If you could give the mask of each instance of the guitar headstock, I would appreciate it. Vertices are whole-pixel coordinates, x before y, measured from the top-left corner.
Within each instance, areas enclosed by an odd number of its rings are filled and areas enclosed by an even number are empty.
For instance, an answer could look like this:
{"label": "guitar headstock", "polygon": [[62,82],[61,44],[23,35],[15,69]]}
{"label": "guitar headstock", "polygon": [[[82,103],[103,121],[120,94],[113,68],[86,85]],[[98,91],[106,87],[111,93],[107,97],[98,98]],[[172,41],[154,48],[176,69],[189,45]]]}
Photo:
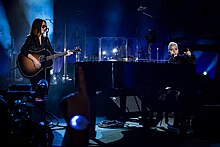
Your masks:
{"label": "guitar headstock", "polygon": [[76,46],[73,50],[69,50],[66,52],[74,52],[72,53],[77,52],[81,52],[81,48],[77,47]]}
{"label": "guitar headstock", "polygon": [[81,52],[81,48],[77,47],[75,47],[74,50],[74,52]]}

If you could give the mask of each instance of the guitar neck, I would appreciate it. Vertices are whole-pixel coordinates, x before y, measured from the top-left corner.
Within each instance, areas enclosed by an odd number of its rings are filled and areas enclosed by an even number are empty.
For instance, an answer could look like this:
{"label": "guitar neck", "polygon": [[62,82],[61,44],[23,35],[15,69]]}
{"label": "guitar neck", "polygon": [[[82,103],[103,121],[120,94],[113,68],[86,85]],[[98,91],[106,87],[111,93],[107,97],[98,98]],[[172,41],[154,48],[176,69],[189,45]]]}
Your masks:
{"label": "guitar neck", "polygon": [[46,57],[47,60],[49,60],[59,57],[63,56],[67,54],[67,52],[59,52],[61,53],[57,53]]}

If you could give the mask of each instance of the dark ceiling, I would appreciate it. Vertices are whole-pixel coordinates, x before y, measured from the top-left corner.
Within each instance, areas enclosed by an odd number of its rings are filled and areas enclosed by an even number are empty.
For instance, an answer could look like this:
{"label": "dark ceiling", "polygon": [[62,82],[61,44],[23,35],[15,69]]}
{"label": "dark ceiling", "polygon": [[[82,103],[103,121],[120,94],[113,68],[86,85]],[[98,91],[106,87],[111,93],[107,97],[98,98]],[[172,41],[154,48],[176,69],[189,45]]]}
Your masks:
{"label": "dark ceiling", "polygon": [[[190,45],[200,44],[211,45],[219,44],[220,28],[219,30],[220,22],[218,12],[219,7],[216,1],[194,0],[180,0],[176,1],[170,0],[150,0],[146,1],[142,0],[119,0],[83,0],[79,1],[73,0],[66,0],[58,1],[55,1],[55,19],[57,30],[61,30],[65,21],[71,30],[66,31],[70,34],[72,34],[68,36],[72,37],[76,35],[76,30],[84,26],[86,27],[86,32],[88,37],[95,36],[101,37],[104,36],[111,36],[136,37],[138,36],[145,40],[145,36],[149,29],[158,31],[158,43],[160,44],[165,43],[171,40],[174,40],[180,43]],[[141,12],[136,10],[140,5],[147,8]]]}

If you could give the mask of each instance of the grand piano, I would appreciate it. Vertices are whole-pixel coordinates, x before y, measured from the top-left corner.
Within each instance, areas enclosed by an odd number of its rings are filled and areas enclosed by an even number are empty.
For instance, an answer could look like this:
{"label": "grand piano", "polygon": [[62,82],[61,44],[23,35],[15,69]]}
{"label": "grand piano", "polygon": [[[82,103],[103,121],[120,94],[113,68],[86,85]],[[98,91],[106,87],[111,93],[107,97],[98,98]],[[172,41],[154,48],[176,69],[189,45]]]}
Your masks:
{"label": "grand piano", "polygon": [[[102,91],[117,90],[120,98],[120,108],[122,117],[125,113],[126,105],[126,96],[131,93],[135,95],[140,95],[142,103],[142,111],[146,111],[145,106],[153,107],[154,103],[155,92],[161,88],[170,87],[177,87],[180,89],[190,89],[193,87],[194,81],[196,74],[196,65],[192,64],[174,64],[166,63],[144,62],[135,62],[113,61],[99,61],[95,62],[75,62],[75,69],[77,69],[76,66],[81,66],[84,72],[91,108],[91,118],[93,126],[91,138],[95,138],[96,135],[95,130],[96,106],[97,98],[97,92]],[[75,87],[79,86],[77,72],[75,72]]]}
{"label": "grand piano", "polygon": [[[165,86],[173,86],[184,87],[190,83],[188,82],[192,82],[192,77],[196,75],[196,65],[192,64],[180,64],[158,63],[140,62],[106,61],[102,61],[98,62],[76,62],[75,65],[79,65],[83,68],[87,84],[87,87],[99,90],[105,90],[111,88],[119,88],[117,89],[126,88],[148,88],[154,86],[158,87]],[[77,73],[76,76],[76,86],[78,85],[77,78]]]}

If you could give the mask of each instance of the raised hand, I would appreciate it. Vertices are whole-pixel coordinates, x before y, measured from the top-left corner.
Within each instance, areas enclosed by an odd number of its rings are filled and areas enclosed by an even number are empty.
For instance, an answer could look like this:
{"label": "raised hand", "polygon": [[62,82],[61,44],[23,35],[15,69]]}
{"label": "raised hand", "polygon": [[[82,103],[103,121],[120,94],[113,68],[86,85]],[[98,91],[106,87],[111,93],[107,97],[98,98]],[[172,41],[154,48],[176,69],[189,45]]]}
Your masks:
{"label": "raised hand", "polygon": [[186,55],[190,57],[191,57],[191,53],[192,54],[190,50],[189,49],[188,47],[186,52],[183,53]]}

